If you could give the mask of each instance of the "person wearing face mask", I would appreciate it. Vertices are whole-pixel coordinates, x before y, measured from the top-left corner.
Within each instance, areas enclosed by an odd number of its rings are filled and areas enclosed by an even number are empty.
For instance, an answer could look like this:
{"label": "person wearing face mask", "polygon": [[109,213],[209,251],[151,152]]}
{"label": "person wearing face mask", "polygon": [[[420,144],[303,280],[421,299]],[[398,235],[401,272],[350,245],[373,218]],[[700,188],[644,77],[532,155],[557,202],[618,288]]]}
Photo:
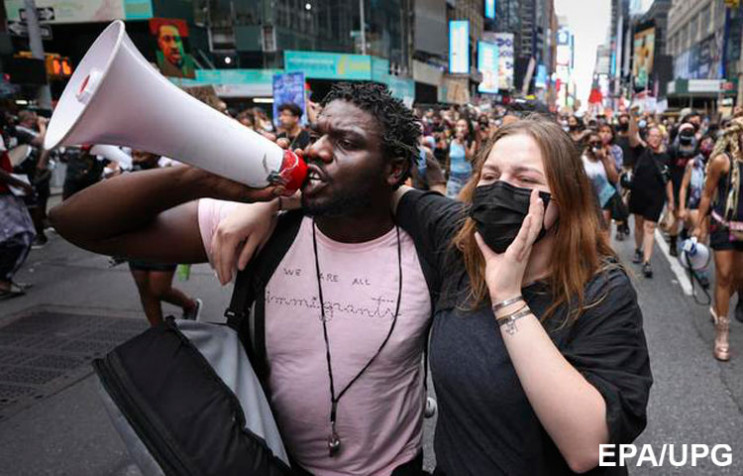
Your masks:
{"label": "person wearing face mask", "polygon": [[572,140],[577,144],[581,143],[584,139],[587,132],[585,129],[585,126],[581,118],[575,115],[569,115],[567,121],[569,134]]}
{"label": "person wearing face mask", "polygon": [[[396,220],[421,247],[423,259],[440,272],[430,343],[430,364],[440,410],[434,440],[437,464],[434,475],[485,474],[563,475],[589,471],[599,464],[599,445],[630,443],[643,431],[652,378],[637,296],[624,269],[619,265],[595,212],[590,184],[570,137],[555,122],[530,118],[501,127],[475,163],[473,176],[462,192],[463,203],[403,187],[395,195]],[[247,221],[241,236],[261,240],[259,228]],[[624,466],[602,468],[602,474],[628,474]],[[254,206],[242,205],[234,213],[256,215]]]}
{"label": "person wearing face mask", "polygon": [[[669,149],[670,160],[669,165],[670,179],[673,187],[674,201],[679,204],[679,193],[688,163],[692,161],[698,154],[698,142],[695,135],[695,126],[688,122],[680,125],[676,139]],[[668,230],[670,239],[669,248],[670,255],[674,257],[678,256],[678,244],[679,226],[683,221],[679,214],[679,208],[677,208],[673,216],[674,220]]]}
{"label": "person wearing face mask", "polygon": [[710,156],[705,183],[699,206],[697,220],[693,235],[700,240],[704,235],[704,218],[710,214],[709,230],[710,246],[714,250],[715,272],[714,305],[710,310],[715,326],[715,336],[713,354],[717,360],[726,361],[730,360],[729,327],[730,320],[728,314],[732,295],[737,290],[739,299],[734,313],[737,320],[743,320],[743,239],[743,201],[740,196],[743,191],[743,154],[741,150],[741,138],[743,134],[743,118],[735,118],[730,122],[723,135],[717,142]]}
{"label": "person wearing face mask", "polygon": [[585,171],[593,187],[595,198],[602,212],[605,227],[607,231],[607,237],[610,236],[612,201],[616,199],[621,199],[618,195],[614,184],[618,182],[619,176],[610,149],[603,142],[600,134],[595,132],[588,135],[587,146],[585,147],[581,157]]}
{"label": "person wearing face mask", "polygon": [[668,174],[669,155],[664,150],[662,132],[654,126],[647,131],[646,140],[640,138],[638,125],[634,118],[630,118],[630,143],[634,150],[636,161],[633,171],[632,189],[629,201],[629,212],[634,215],[635,225],[635,241],[636,247],[632,263],[641,264],[643,273],[646,278],[652,278],[653,273],[651,265],[651,261],[654,245],[654,235],[657,224],[664,207],[667,203],[668,211],[672,213],[675,207],[672,186]]}
{"label": "person wearing face mask", "polygon": [[455,123],[454,136],[449,144],[446,168],[448,172],[448,178],[446,190],[446,195],[451,198],[456,198],[464,185],[470,177],[472,173],[472,167],[471,163],[474,158],[476,150],[476,141],[472,140],[471,133],[472,129],[470,123],[467,119],[461,118]]}
{"label": "person wearing face mask", "polygon": [[[715,141],[711,136],[704,136],[701,141],[698,154],[687,163],[679,193],[679,210],[678,215],[685,229],[693,230],[697,222],[701,220],[702,235],[698,238],[703,242],[707,241],[707,231],[709,227],[709,216],[700,217],[698,210],[703,192],[706,176],[706,164],[714,147]],[[709,288],[709,279],[705,272],[697,272],[700,283],[704,288]]]}

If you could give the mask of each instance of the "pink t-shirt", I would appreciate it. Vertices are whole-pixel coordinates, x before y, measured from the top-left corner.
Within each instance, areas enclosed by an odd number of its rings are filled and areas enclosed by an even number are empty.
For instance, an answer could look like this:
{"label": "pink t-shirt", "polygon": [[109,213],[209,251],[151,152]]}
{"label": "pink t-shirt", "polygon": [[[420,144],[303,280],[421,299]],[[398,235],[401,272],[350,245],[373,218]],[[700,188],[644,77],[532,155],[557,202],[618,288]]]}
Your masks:
{"label": "pink t-shirt", "polygon": [[[271,403],[287,450],[304,469],[319,475],[349,475],[390,474],[394,468],[414,458],[420,450],[424,401],[422,374],[422,351],[431,308],[427,286],[411,236],[401,230],[403,285],[399,316],[390,340],[377,358],[339,401],[337,413],[337,432],[343,445],[338,455],[329,458],[327,442],[330,432],[330,389],[312,240],[312,219],[305,217],[296,238],[266,287],[266,348],[270,371]],[[388,333],[395,313],[399,283],[396,230],[366,243],[350,244],[333,241],[317,229],[317,243],[336,395],[347,385],[374,355]],[[219,221],[233,207],[225,202],[203,199],[199,205],[199,224],[207,255],[211,254],[211,239]]]}

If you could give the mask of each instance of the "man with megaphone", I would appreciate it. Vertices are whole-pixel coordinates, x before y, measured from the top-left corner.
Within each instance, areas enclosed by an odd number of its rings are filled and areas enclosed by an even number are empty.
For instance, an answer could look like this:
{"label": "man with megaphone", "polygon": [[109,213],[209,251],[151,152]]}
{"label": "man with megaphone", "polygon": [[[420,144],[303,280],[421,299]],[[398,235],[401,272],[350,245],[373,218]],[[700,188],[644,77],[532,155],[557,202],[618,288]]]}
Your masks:
{"label": "man with megaphone", "polygon": [[[265,387],[294,470],[301,474],[420,474],[422,470],[421,440],[425,397],[421,361],[432,310],[431,282],[435,277],[408,234],[396,227],[389,210],[393,192],[404,182],[415,159],[420,128],[414,114],[382,86],[371,84],[337,85],[324,100],[324,107],[313,127],[314,142],[303,153],[310,170],[302,186],[303,213],[289,212],[278,218],[277,231],[252,261],[261,270],[268,259],[274,271],[250,285],[255,292],[255,312],[265,314]],[[216,228],[237,202],[268,201],[265,206],[277,211],[286,205],[282,185],[256,189],[186,166],[148,171],[113,178],[79,192],[50,213],[58,232],[76,245],[98,253],[181,263],[200,263],[221,255],[211,245]]]}

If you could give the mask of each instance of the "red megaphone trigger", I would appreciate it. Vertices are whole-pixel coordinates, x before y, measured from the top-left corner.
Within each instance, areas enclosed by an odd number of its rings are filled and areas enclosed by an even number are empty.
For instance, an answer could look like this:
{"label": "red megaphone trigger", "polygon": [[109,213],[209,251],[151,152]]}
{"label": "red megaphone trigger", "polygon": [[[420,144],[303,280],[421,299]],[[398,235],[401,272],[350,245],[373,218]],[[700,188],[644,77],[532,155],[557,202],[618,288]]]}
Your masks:
{"label": "red megaphone trigger", "polygon": [[307,175],[307,167],[306,162],[290,150],[285,150],[281,170],[279,174],[283,180],[286,190],[285,195],[290,196],[300,189]]}

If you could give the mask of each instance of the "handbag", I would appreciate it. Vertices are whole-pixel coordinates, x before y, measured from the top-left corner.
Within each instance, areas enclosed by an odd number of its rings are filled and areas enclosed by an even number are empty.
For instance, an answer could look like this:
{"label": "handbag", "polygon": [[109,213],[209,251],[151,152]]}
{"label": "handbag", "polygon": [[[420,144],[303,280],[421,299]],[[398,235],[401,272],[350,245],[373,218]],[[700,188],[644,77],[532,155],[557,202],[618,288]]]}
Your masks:
{"label": "handbag", "polygon": [[627,220],[629,216],[629,211],[627,206],[624,202],[620,193],[616,192],[610,200],[610,213],[612,219],[618,222],[623,222]]}
{"label": "handbag", "polygon": [[291,474],[288,457],[262,386],[251,365],[236,331],[225,325],[179,320],[168,317],[164,323],[153,327],[117,347],[102,359],[93,362],[105,408],[135,462],[145,476],[190,476],[253,475],[286,476]]}

